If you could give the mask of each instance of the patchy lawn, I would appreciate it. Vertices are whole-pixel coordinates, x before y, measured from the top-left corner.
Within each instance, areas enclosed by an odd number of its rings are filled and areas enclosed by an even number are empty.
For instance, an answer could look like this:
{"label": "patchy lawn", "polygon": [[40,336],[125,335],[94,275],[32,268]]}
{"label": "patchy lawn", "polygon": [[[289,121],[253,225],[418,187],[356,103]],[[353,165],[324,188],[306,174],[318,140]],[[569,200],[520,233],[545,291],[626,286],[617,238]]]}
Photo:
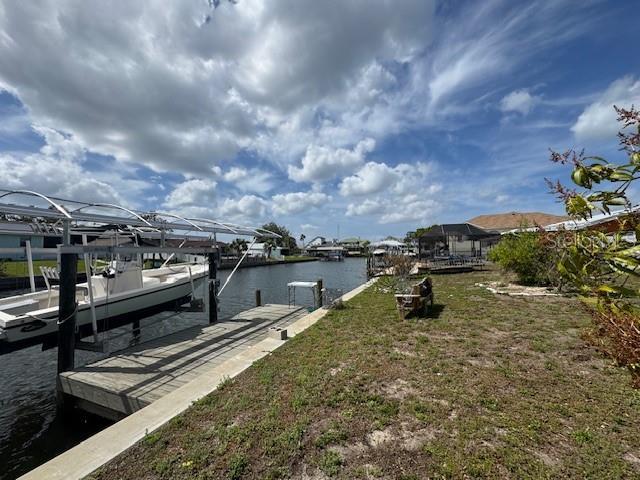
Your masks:
{"label": "patchy lawn", "polygon": [[497,279],[497,272],[478,272],[469,274],[434,276],[436,305],[430,318],[398,321],[392,294],[381,292],[381,285],[372,287],[263,360],[203,400],[93,475],[100,479],[129,478],[398,478],[617,478],[640,477],[640,392],[631,390],[626,372],[609,364],[580,339],[580,331],[590,321],[576,300],[561,298],[515,298],[496,296],[473,284]]}

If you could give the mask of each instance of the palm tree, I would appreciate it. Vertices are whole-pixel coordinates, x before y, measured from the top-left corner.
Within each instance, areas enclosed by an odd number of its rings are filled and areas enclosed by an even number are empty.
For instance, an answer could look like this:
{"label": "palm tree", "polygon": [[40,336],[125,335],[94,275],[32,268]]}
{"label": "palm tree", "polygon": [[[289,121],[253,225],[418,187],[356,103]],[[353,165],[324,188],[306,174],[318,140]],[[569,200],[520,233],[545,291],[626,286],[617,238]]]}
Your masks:
{"label": "palm tree", "polygon": [[264,247],[266,254],[267,258],[271,258],[271,254],[273,249],[277,246],[275,239],[271,238],[267,238],[264,243]]}
{"label": "palm tree", "polygon": [[247,248],[247,244],[246,240],[238,238],[236,238],[231,242],[229,246],[231,250],[236,252],[239,257]]}

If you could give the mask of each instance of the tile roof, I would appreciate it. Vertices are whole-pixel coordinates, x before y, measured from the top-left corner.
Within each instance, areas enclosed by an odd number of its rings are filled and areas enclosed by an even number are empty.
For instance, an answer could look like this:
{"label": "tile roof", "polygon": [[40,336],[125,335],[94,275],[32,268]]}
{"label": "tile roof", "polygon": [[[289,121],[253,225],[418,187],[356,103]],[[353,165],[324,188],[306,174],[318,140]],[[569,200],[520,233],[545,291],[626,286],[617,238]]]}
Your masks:
{"label": "tile roof", "polygon": [[538,225],[544,226],[565,221],[570,218],[565,216],[549,214],[541,212],[507,212],[507,213],[480,215],[468,220],[469,223],[485,229],[494,230],[498,230],[515,229],[525,224],[530,227]]}

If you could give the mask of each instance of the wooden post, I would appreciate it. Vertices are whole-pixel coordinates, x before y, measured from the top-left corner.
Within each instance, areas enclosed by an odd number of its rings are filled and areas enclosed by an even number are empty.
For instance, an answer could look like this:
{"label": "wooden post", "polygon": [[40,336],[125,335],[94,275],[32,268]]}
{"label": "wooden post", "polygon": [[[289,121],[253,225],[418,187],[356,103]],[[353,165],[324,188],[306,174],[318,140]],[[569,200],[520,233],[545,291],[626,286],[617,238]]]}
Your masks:
{"label": "wooden post", "polygon": [[318,303],[317,308],[321,308],[323,305],[322,290],[323,292],[323,280],[318,278],[317,283],[318,296],[317,305]]}
{"label": "wooden post", "polygon": [[260,307],[262,305],[261,296],[261,291],[262,290],[258,289],[255,291],[255,295],[256,307]]}
{"label": "wooden post", "polygon": [[216,261],[216,253],[210,252],[208,255],[208,284],[209,306],[209,323],[212,324],[218,321],[217,296],[217,291],[216,272],[217,268]]}
{"label": "wooden post", "polygon": [[61,260],[60,285],[59,293],[58,334],[58,373],[64,372],[74,368],[75,347],[76,335],[76,286],[77,264],[77,255],[66,253],[60,254]]}
{"label": "wooden post", "polygon": [[141,333],[140,326],[140,320],[138,319],[133,321],[132,326],[132,330],[133,340],[136,345],[139,342]]}

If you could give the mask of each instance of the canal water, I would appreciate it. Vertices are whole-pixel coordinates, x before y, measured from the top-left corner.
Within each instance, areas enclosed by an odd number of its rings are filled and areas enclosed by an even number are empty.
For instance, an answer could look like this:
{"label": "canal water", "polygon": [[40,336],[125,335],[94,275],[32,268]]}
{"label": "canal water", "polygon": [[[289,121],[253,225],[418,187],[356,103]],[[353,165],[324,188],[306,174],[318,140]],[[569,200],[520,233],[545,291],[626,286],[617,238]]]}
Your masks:
{"label": "canal water", "polygon": [[[56,416],[55,385],[57,358],[56,348],[42,352],[40,347],[32,347],[0,357],[0,479],[12,479],[32,469],[109,425],[109,423],[95,417],[81,416],[72,420]],[[255,289],[260,289],[263,303],[288,303],[287,283],[293,281],[314,281],[322,279],[326,288],[347,292],[366,281],[366,266],[363,258],[348,258],[343,262],[310,262],[248,268],[237,271],[220,297],[220,318],[227,318],[255,305]],[[165,319],[166,313],[142,319],[142,341],[195,325],[175,318]],[[109,352],[126,347],[131,340],[130,325],[106,334]],[[82,351],[76,351],[76,365],[99,359],[104,354]],[[313,304],[312,294],[307,290],[296,291],[296,304],[309,306]],[[231,271],[221,271],[219,276],[222,285]],[[206,324],[204,313],[199,324]]]}

